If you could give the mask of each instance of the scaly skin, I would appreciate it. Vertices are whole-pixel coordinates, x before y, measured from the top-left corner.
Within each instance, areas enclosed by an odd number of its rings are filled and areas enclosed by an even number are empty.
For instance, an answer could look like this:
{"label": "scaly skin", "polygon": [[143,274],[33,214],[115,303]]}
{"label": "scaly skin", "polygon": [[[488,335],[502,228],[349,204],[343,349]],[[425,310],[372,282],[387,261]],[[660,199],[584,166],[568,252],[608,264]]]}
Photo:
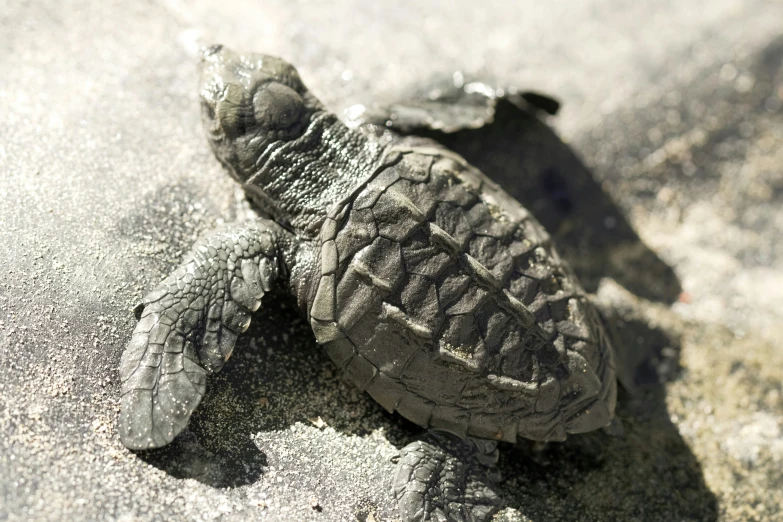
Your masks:
{"label": "scaly skin", "polygon": [[249,327],[251,313],[259,308],[261,298],[282,272],[288,270],[284,257],[291,258],[297,239],[275,223],[265,219],[258,219],[214,235],[198,243],[182,265],[144,298],[141,318],[122,357],[120,370],[122,385],[121,413],[119,423],[121,440],[126,447],[137,450],[160,447],[172,441],[185,427],[204,394],[206,375],[220,370],[231,354],[238,335]]}
{"label": "scaly skin", "polygon": [[[470,522],[486,520],[502,507],[502,499],[494,489],[499,478],[495,463],[497,459],[496,442],[480,441],[481,451],[471,439],[463,440],[448,434],[432,433],[426,437],[403,448],[393,481],[392,491],[404,520],[413,522],[436,521]],[[486,462],[480,462],[477,456],[485,457]]]}
{"label": "scaly skin", "polygon": [[[121,360],[122,410],[119,421],[120,439],[132,450],[167,445],[185,426],[204,394],[207,374],[220,370],[265,293],[276,280],[286,283],[313,327],[317,339],[351,380],[391,411],[397,411],[423,427],[442,430],[403,448],[392,488],[404,521],[485,521],[502,505],[494,490],[495,441],[468,439],[468,435],[512,442],[519,436],[548,441],[604,426],[612,420],[616,388],[612,352],[588,300],[566,265],[559,259],[541,226],[513,199],[458,156],[430,142],[343,124],[305,88],[294,68],[278,58],[255,54],[237,54],[218,46],[206,50],[202,61],[202,114],[209,142],[217,157],[267,217],[216,233],[198,243],[183,264],[144,299],[143,313]],[[476,108],[463,114],[440,106],[453,126],[475,125]],[[425,110],[405,122],[433,122]]]}

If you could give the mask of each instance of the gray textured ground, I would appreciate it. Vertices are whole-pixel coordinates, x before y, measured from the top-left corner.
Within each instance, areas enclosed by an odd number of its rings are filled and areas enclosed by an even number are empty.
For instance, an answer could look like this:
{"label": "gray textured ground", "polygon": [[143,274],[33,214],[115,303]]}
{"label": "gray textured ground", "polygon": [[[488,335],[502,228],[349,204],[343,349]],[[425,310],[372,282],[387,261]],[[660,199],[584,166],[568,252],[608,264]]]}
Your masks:
{"label": "gray textured ground", "polygon": [[499,83],[531,86],[560,97],[565,110],[548,126],[508,113],[492,128],[448,138],[450,143],[497,178],[541,217],[587,285],[620,312],[613,325],[619,338],[654,350],[658,357],[638,368],[637,381],[650,384],[635,396],[621,395],[619,412],[627,427],[624,440],[593,433],[541,448],[528,444],[502,448],[501,464],[509,503],[498,520],[781,520],[783,499],[783,354],[779,329],[783,321],[783,28],[783,3],[758,0],[713,0],[709,2],[522,1],[491,8],[486,2],[291,2],[287,1],[157,2],[9,2],[0,7],[0,347],[0,520],[394,520],[387,492],[396,451],[418,432],[342,382],[282,297],[266,300],[274,314],[258,321],[222,374],[214,380],[187,433],[167,450],[137,456],[122,448],[116,435],[119,355],[132,330],[134,303],[169,271],[198,235],[221,221],[241,220],[252,212],[209,152],[198,119],[194,54],[202,40],[281,55],[297,65],[310,88],[332,107],[403,94],[458,70]]}

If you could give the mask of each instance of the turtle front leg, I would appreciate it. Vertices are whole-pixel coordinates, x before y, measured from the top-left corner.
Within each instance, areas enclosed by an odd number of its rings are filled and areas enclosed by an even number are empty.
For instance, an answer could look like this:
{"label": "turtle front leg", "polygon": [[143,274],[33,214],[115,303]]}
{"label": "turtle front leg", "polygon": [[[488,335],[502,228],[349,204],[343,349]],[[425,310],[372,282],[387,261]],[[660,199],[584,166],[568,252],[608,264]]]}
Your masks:
{"label": "turtle front leg", "polygon": [[206,375],[220,370],[231,354],[238,335],[246,330],[250,323],[250,313],[258,309],[264,292],[268,291],[284,266],[281,253],[295,238],[271,220],[257,219],[217,233],[198,242],[180,267],[144,298],[140,319],[122,356],[120,369],[122,393],[119,432],[123,445],[135,450],[161,447],[172,441],[186,426],[192,413],[204,396]]}
{"label": "turtle front leg", "polygon": [[366,133],[375,134],[389,128],[404,135],[415,133],[419,130],[433,130],[445,133],[452,133],[467,129],[478,129],[493,122],[498,102],[504,100],[530,114],[545,113],[553,116],[558,112],[560,104],[557,100],[540,93],[515,89],[498,89],[480,82],[465,83],[458,81],[433,85],[430,89],[412,93],[405,99],[384,104],[356,105],[344,109],[343,119],[348,126],[357,128]]}
{"label": "turtle front leg", "polygon": [[441,432],[429,432],[423,439],[412,443],[402,449],[393,482],[393,494],[398,503],[398,508],[404,522],[484,522],[500,509],[503,501],[496,489],[500,474],[496,468],[497,456],[497,445],[494,441],[463,439]]}

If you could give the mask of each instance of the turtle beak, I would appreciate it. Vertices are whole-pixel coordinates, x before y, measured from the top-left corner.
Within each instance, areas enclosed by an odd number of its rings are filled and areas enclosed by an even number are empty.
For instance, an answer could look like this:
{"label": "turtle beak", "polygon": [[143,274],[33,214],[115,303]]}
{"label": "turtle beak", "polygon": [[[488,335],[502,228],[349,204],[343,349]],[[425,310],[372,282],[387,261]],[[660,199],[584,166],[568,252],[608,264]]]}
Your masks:
{"label": "turtle beak", "polygon": [[222,69],[221,64],[231,57],[226,55],[231,52],[221,44],[215,44],[207,46],[201,48],[200,52],[200,56],[198,60],[197,67],[200,77],[204,79],[212,74],[208,73],[215,72],[215,68]]}
{"label": "turtle beak", "polygon": [[221,44],[216,44],[200,48],[200,57],[197,64],[197,68],[203,92],[213,92],[216,82],[220,79],[228,80],[231,77],[224,74],[224,62],[231,57],[227,55],[230,51]]}

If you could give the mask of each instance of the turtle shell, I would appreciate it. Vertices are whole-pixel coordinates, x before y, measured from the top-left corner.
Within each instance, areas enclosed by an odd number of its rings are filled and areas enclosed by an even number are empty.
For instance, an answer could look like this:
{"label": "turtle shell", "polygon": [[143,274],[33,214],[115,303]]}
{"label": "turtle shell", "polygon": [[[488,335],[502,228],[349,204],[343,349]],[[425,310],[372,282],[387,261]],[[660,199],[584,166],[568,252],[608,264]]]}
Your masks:
{"label": "turtle shell", "polygon": [[566,434],[587,431],[607,425],[613,416],[616,388],[612,352],[597,315],[569,268],[558,256],[546,231],[520,204],[457,154],[436,146],[397,146],[387,151],[385,162],[374,175],[329,211],[320,235],[320,270],[308,304],[310,321],[317,339],[349,379],[389,411],[396,411],[419,425],[469,436],[515,441],[518,436],[536,440],[563,440]]}

